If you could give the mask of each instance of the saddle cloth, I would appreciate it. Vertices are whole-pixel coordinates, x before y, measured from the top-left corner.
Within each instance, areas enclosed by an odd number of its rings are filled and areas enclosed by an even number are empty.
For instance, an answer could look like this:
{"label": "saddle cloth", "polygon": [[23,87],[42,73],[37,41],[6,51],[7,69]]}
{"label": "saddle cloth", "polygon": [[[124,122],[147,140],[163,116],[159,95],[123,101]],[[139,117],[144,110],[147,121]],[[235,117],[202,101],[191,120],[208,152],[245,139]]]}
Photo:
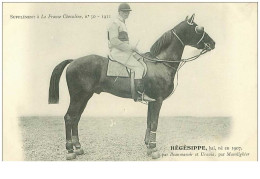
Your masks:
{"label": "saddle cloth", "polygon": [[[131,71],[131,70],[127,68],[127,67],[116,61],[110,56],[108,56],[109,61],[108,64],[107,72],[107,76],[120,77],[130,77]],[[144,62],[143,57],[139,62],[143,65],[145,70],[144,69],[143,78],[146,75],[147,71],[147,66]]]}

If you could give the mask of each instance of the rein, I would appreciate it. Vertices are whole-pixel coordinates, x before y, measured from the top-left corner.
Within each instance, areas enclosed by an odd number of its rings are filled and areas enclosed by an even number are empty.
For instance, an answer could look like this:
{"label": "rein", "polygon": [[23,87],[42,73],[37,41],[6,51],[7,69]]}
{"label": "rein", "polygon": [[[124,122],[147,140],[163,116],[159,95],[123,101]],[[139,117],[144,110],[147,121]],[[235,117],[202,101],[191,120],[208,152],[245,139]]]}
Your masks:
{"label": "rein", "polygon": [[[135,51],[135,53],[136,53],[145,59],[147,59],[147,60],[155,63],[160,62],[161,62],[165,65],[176,70],[176,69],[167,64],[168,63],[176,63],[185,62],[183,63],[189,62],[195,60],[201,56],[202,55],[208,52],[210,48],[208,45],[209,44],[204,43],[205,47],[204,48],[199,54],[186,59],[176,60],[172,59],[174,60],[169,59],[171,60],[160,59],[157,57],[155,57],[155,59],[150,58],[143,55]],[[184,42],[181,39],[176,33],[176,31],[175,33],[173,28],[171,31],[183,46],[185,46]],[[204,38],[205,33],[204,31],[202,35],[202,36],[198,42],[197,43],[198,45],[201,41],[202,43]]]}
{"label": "rein", "polygon": [[153,59],[143,55],[135,51],[135,53],[136,53],[142,57],[147,60],[155,63],[159,62],[166,63],[175,63],[186,62],[184,63],[189,62],[195,60],[201,56],[202,55],[203,55],[209,51],[205,49],[203,49],[199,54],[186,59],[176,60],[162,60],[157,57],[154,57],[157,59]]}

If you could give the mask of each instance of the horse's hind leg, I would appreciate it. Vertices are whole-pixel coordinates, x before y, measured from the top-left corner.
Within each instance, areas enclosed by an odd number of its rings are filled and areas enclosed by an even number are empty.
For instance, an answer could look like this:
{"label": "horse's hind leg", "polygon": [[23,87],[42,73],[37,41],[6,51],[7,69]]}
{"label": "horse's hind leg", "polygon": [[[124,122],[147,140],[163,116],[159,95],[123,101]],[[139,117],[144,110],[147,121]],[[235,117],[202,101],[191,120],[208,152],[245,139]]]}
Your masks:
{"label": "horse's hind leg", "polygon": [[[80,120],[80,117],[79,117],[77,121],[76,119],[72,125],[72,141],[74,148],[75,146],[75,151],[74,151],[77,155],[81,155],[85,153],[84,152],[79,141],[78,128],[78,124]],[[87,104],[87,103],[89,100],[93,95],[93,92],[92,94],[88,94],[84,99],[81,104],[81,108],[79,112],[80,116],[83,112]]]}
{"label": "horse's hind leg", "polygon": [[[76,153],[74,153],[73,146],[77,147],[75,148],[79,150],[80,150],[80,145],[78,137],[78,123],[80,119],[82,113],[88,101],[93,94],[94,93],[87,93],[82,91],[74,94],[70,96],[70,104],[67,112],[64,118],[65,122],[66,134],[66,148],[68,152],[67,156],[67,160],[75,159],[76,157]],[[82,154],[84,152],[82,151],[78,151]]]}

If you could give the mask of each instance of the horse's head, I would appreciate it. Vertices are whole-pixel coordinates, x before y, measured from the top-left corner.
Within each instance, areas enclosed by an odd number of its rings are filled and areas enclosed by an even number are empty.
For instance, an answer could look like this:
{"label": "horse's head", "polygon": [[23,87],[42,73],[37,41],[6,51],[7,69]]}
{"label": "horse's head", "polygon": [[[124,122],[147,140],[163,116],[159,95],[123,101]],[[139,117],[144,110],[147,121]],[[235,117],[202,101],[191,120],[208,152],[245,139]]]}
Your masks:
{"label": "horse's head", "polygon": [[181,42],[182,40],[183,45],[188,45],[194,47],[198,49],[204,49],[209,51],[214,49],[215,47],[215,43],[213,39],[204,31],[204,27],[202,26],[197,25],[194,21],[194,18],[195,14],[193,14],[189,19],[188,16],[187,16],[185,20],[176,26],[173,30],[173,32],[175,32],[178,37]]}

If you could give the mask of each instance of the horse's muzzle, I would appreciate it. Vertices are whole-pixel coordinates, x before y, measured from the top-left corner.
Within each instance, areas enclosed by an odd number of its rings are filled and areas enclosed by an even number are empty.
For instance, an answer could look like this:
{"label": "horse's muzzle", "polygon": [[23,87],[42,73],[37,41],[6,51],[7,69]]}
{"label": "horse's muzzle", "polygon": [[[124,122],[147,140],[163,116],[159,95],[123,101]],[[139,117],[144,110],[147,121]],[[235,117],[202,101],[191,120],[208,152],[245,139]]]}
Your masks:
{"label": "horse's muzzle", "polygon": [[210,43],[204,43],[204,46],[205,50],[210,51],[214,49],[215,47],[215,42],[214,41]]}

